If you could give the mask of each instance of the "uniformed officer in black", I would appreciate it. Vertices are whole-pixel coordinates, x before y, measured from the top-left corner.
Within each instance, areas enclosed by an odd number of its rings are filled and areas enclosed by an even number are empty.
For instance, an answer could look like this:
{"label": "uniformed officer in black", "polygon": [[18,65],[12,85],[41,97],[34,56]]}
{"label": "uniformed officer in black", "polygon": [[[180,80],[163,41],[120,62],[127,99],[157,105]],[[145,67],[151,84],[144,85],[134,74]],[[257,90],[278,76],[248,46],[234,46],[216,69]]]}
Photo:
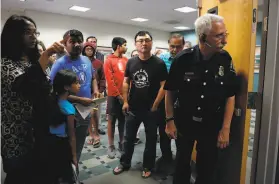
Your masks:
{"label": "uniformed officer in black", "polygon": [[[195,27],[196,33],[199,37],[199,44],[192,48],[187,49],[178,54],[172,64],[169,75],[164,88],[166,90],[166,133],[172,138],[177,138],[176,170],[174,176],[173,184],[190,184],[190,178],[191,174],[190,165],[192,151],[195,140],[197,142],[197,155],[196,159],[197,173],[196,184],[214,184],[214,172],[218,154],[218,149],[225,149],[229,144],[230,126],[235,104],[235,89],[234,85],[236,76],[231,57],[227,51],[222,49],[227,43],[227,31],[222,17],[217,15],[207,14],[198,18],[195,23]],[[171,93],[178,91],[179,106],[175,120],[173,116],[173,101]]]}

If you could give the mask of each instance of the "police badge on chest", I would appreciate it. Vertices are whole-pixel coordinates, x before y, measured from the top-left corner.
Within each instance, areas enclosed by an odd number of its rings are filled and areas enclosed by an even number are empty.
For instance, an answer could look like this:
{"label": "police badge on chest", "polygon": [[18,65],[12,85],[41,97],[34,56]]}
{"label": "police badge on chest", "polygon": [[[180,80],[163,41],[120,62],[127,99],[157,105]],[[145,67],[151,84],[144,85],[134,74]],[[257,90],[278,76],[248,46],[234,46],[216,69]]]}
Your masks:
{"label": "police badge on chest", "polygon": [[219,66],[218,72],[215,76],[215,78],[223,77],[224,75],[224,67],[223,66]]}
{"label": "police badge on chest", "polygon": [[224,77],[224,67],[223,66],[219,66],[219,68],[218,75],[222,77],[223,75]]}
{"label": "police badge on chest", "polygon": [[218,71],[215,75],[215,79],[222,77],[225,75],[225,71],[224,66],[219,66]]}

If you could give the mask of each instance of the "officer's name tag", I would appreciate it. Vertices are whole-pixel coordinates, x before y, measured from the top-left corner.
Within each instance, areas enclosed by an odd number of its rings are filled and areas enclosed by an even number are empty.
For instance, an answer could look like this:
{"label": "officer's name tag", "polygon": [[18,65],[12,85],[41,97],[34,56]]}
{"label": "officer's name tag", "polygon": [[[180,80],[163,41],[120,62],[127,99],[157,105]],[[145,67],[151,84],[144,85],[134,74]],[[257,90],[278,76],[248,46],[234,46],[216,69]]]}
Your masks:
{"label": "officer's name tag", "polygon": [[184,77],[184,81],[190,82],[191,80],[195,78],[195,73],[193,72],[185,72]]}
{"label": "officer's name tag", "polygon": [[202,122],[202,118],[193,116],[192,119],[197,122]]}
{"label": "officer's name tag", "polygon": [[194,75],[194,72],[185,72],[185,75]]}

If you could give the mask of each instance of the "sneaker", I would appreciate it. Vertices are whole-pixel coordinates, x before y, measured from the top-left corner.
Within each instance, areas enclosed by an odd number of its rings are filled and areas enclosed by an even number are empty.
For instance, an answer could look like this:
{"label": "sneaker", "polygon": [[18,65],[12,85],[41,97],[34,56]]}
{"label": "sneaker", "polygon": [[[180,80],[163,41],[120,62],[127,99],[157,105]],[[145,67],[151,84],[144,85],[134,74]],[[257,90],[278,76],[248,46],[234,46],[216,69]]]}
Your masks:
{"label": "sneaker", "polygon": [[109,146],[107,154],[108,154],[108,158],[113,159],[115,158],[116,154],[116,150],[114,145],[110,145],[112,146]]}
{"label": "sneaker", "polygon": [[105,135],[107,133],[102,129],[98,129],[98,133],[102,135]]}
{"label": "sneaker", "polygon": [[136,145],[140,144],[141,143],[143,142],[138,138],[137,137],[134,143]]}

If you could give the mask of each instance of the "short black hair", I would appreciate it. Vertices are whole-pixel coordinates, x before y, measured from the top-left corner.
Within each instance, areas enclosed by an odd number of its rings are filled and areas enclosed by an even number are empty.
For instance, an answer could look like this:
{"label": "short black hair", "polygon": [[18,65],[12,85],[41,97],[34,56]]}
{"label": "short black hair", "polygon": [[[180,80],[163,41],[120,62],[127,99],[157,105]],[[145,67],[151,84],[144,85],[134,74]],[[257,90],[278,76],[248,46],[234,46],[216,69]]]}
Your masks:
{"label": "short black hair", "polygon": [[65,37],[69,35],[71,36],[69,37],[74,37],[79,38],[80,36],[82,43],[84,40],[83,35],[81,31],[74,29],[70,30],[69,30],[63,35],[63,39],[67,38]]}
{"label": "short black hair", "polygon": [[[18,15],[11,15],[13,16],[9,17],[3,27],[1,35],[1,57],[4,58],[10,59],[15,62],[20,61],[23,53],[25,50],[25,46],[24,42],[23,37],[25,34],[26,29],[28,25],[28,21],[34,24],[34,25],[37,29],[36,23],[30,18],[26,16]],[[40,55],[37,45],[35,48],[31,49],[28,50],[28,53],[24,53],[28,56],[30,62],[34,64],[38,62]]]}
{"label": "short black hair", "polygon": [[87,43],[89,39],[94,38],[96,39],[96,43],[97,42],[97,38],[94,36],[89,36],[86,40]]}
{"label": "short black hair", "polygon": [[142,36],[149,35],[151,39],[152,40],[153,40],[152,35],[147,31],[139,31],[135,36],[134,41],[135,39],[135,43],[138,36]]}
{"label": "short black hair", "polygon": [[175,34],[171,34],[171,36],[169,38],[168,43],[170,43],[170,40],[173,38],[177,38],[182,39],[182,43],[184,47],[185,43],[185,41],[184,36],[179,33],[173,33]]}
{"label": "short black hair", "polygon": [[117,48],[117,46],[121,46],[125,43],[127,43],[126,39],[125,39],[121,37],[114,37],[112,41],[112,47],[115,52]]}

